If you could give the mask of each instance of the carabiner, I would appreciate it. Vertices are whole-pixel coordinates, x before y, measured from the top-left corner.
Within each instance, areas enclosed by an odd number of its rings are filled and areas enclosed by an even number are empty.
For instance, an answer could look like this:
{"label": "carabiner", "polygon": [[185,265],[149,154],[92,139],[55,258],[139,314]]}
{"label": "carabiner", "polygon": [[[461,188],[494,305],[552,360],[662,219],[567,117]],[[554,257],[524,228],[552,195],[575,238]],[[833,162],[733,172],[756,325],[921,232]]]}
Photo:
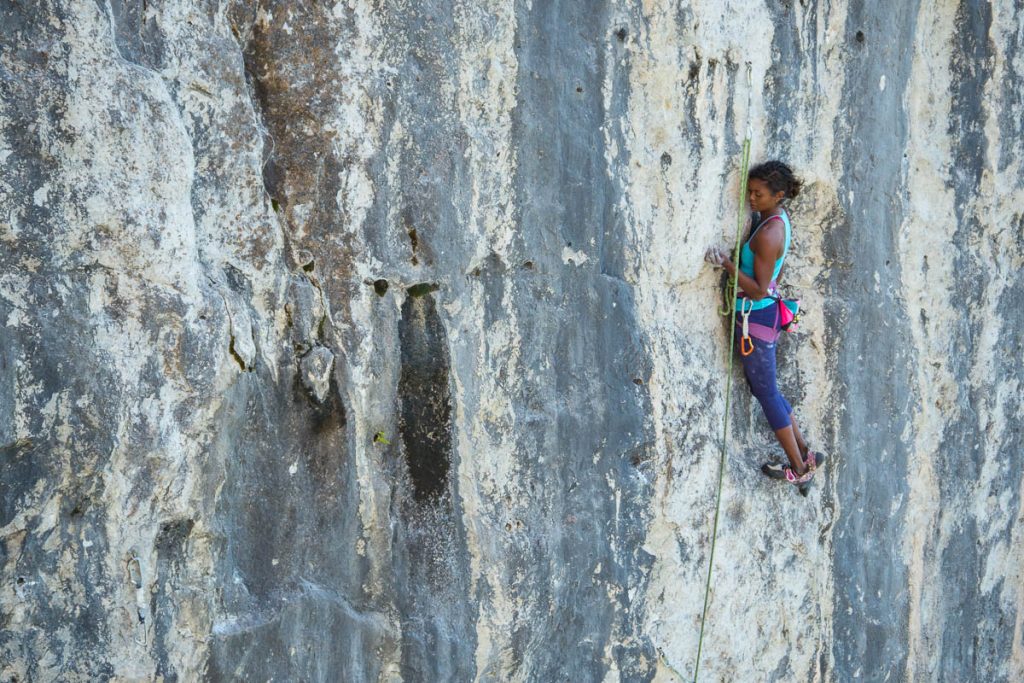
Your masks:
{"label": "carabiner", "polygon": [[740,345],[741,355],[745,357],[751,355],[754,350],[754,345],[751,338],[748,336],[743,336],[740,341]]}
{"label": "carabiner", "polygon": [[740,298],[740,302],[742,321],[742,336],[740,342],[741,355],[745,357],[751,355],[754,350],[754,345],[749,333],[749,318],[750,314],[753,310],[754,302],[750,299],[750,309],[746,307],[747,298]]}

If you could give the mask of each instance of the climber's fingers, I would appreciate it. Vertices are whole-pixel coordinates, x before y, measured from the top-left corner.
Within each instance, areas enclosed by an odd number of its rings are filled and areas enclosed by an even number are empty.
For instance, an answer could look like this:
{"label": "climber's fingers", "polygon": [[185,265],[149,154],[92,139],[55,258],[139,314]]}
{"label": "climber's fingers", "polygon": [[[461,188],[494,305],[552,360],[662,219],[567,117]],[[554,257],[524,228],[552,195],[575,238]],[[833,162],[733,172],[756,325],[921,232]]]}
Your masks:
{"label": "climber's fingers", "polygon": [[726,253],[721,249],[716,246],[708,249],[705,254],[705,261],[717,267],[721,267],[727,257]]}

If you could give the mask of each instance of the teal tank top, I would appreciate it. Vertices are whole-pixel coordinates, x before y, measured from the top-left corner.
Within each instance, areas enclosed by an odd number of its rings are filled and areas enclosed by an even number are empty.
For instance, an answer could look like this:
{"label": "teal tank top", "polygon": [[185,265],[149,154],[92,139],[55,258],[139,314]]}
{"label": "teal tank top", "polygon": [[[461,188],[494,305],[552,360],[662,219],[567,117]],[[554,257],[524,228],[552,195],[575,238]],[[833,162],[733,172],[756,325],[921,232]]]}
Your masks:
{"label": "teal tank top", "polygon": [[[776,216],[772,216],[761,222],[753,232],[748,240],[741,246],[739,270],[754,279],[754,253],[750,247],[750,243],[759,229]],[[791,224],[787,212],[783,209],[779,215],[782,219],[785,227],[785,242],[782,256],[776,261],[772,276],[772,286],[780,272],[791,242]],[[747,310],[759,310],[774,304],[774,300],[766,297],[759,301],[752,302],[753,308],[750,308],[751,304],[747,304]],[[736,305],[736,311],[742,311],[742,301],[738,297]]]}

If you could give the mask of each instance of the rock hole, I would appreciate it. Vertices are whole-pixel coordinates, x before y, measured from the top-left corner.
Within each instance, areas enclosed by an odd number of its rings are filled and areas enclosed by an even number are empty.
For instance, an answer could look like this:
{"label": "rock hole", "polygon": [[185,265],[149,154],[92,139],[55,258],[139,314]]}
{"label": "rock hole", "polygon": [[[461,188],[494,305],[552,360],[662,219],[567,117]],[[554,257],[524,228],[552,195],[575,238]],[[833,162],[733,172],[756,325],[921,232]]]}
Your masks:
{"label": "rock hole", "polygon": [[435,283],[418,283],[407,288],[407,292],[411,298],[420,298],[439,289],[439,285]]}
{"label": "rock hole", "polygon": [[664,152],[661,156],[660,160],[663,170],[671,166],[672,162],[672,156],[668,152]]}
{"label": "rock hole", "polygon": [[534,264],[532,261],[528,260],[523,263],[522,266],[524,269],[531,270],[534,268]]}
{"label": "rock hole", "polygon": [[865,35],[863,31],[858,30],[856,33],[855,38],[858,43],[864,43],[865,41]]}
{"label": "rock hole", "polygon": [[373,286],[375,291],[378,296],[383,297],[387,293],[389,286],[389,282],[385,279],[378,279],[373,282]]}
{"label": "rock hole", "polygon": [[581,86],[577,86],[576,88],[576,92],[578,93],[582,93],[583,92],[583,88]]}
{"label": "rock hole", "polygon": [[179,519],[165,523],[161,528],[157,536],[155,543],[159,556],[163,558],[168,554],[177,554],[182,551],[184,542],[191,533],[195,522],[191,519]]}
{"label": "rock hole", "polygon": [[308,272],[313,272],[315,268],[315,259],[311,259],[302,266],[303,271]]}
{"label": "rock hole", "polygon": [[449,384],[449,359],[445,332],[433,296],[426,296],[409,296],[403,304],[399,329],[401,364],[398,393],[401,406],[399,429],[415,501],[422,504],[439,499],[447,492],[451,452],[451,400]]}
{"label": "rock hole", "polygon": [[620,42],[624,42],[627,36],[627,31],[625,28],[621,28],[616,32],[616,36]]}
{"label": "rock hole", "polygon": [[16,584],[19,585],[24,585],[26,581],[25,577],[21,576],[18,576],[16,580]]}

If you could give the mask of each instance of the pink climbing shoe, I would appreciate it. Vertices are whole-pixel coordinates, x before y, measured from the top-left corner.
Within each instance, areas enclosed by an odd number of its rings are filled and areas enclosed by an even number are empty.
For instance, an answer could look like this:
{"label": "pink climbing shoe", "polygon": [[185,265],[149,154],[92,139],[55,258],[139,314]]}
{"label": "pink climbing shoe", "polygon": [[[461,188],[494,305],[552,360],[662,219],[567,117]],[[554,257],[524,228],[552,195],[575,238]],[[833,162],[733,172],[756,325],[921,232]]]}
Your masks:
{"label": "pink climbing shoe", "polygon": [[774,463],[766,463],[761,467],[762,473],[771,478],[778,479],[783,479],[801,488],[812,480],[817,469],[823,462],[824,456],[820,453],[808,449],[804,462],[807,469],[803,475],[798,475],[790,466]]}

